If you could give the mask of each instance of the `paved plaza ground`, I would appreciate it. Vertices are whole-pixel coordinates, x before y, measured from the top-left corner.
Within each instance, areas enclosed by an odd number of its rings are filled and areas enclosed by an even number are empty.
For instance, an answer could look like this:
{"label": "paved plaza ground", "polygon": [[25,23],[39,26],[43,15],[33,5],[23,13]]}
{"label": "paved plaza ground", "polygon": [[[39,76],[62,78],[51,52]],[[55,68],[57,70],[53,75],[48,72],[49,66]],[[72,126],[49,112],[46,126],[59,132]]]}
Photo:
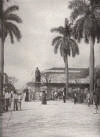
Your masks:
{"label": "paved plaza ground", "polygon": [[[3,126],[2,124],[3,130],[2,137],[100,137],[100,109],[99,111],[96,115],[95,110],[95,106],[93,105],[89,107],[85,104],[75,104],[71,101],[66,101],[68,102],[64,103],[61,101],[48,101],[47,105],[42,105],[41,102],[22,102],[22,110],[20,111],[13,111],[11,115],[11,112],[4,113],[3,116],[1,116],[3,120]],[[10,116],[10,120],[9,118]],[[9,124],[8,122],[9,120]]]}

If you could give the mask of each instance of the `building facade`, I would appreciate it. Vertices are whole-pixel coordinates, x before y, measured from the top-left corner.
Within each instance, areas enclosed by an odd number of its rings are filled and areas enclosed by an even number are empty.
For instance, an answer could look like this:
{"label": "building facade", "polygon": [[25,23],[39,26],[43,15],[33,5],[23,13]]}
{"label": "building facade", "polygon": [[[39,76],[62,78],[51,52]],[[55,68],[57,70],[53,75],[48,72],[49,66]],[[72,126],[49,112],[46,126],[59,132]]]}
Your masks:
{"label": "building facade", "polygon": [[[42,71],[41,80],[41,82],[50,85],[48,86],[60,87],[64,87],[65,83],[65,69],[63,68],[52,68],[47,70],[46,69],[43,73]],[[89,85],[89,68],[69,68],[69,87],[73,85],[74,86],[78,86],[80,85],[81,87],[85,87],[83,86],[88,87]]]}

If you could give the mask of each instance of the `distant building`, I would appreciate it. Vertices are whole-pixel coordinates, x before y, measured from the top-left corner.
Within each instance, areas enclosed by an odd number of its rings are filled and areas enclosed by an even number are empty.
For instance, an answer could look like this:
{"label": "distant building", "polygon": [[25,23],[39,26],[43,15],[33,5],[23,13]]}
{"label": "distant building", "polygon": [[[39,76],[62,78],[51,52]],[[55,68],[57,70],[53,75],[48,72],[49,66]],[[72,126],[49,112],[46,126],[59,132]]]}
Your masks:
{"label": "distant building", "polygon": [[[46,70],[43,72],[42,73],[41,79],[42,83],[46,83],[51,86],[54,87],[52,86],[57,87],[64,87],[65,83],[65,69],[63,68],[55,68],[57,67]],[[69,87],[73,85],[74,86],[78,86],[85,87],[83,86],[88,87],[89,85],[89,68],[69,68]]]}

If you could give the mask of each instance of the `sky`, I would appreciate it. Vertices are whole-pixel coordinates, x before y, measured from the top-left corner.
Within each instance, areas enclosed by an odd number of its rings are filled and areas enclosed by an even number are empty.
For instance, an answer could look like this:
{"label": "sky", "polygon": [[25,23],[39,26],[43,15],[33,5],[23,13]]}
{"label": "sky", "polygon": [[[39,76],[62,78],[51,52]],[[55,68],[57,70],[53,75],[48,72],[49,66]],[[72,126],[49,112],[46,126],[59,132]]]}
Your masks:
{"label": "sky", "polygon": [[[54,49],[51,43],[52,43],[52,39],[56,36],[57,36],[57,33],[51,33],[50,30],[55,27],[64,26],[65,18],[69,18],[71,12],[68,8],[68,6],[69,0],[10,0],[10,2],[9,3],[5,2],[5,8],[6,8],[12,5],[17,5],[21,8],[16,13],[22,18],[23,22],[20,24],[18,24],[18,26],[21,31],[22,35],[22,39],[18,43],[15,38],[15,43],[13,44],[10,43],[10,39],[8,35],[5,44],[5,71],[8,75],[9,76],[16,77],[19,81],[15,84],[16,88],[20,88],[24,86],[26,82],[30,81],[35,78],[34,77],[36,67],[39,67],[40,71],[54,67],[64,67],[64,62],[59,53],[58,51],[58,54],[54,54]],[[90,46],[82,41],[79,45],[80,55],[75,57],[76,58],[69,57],[69,67],[89,67],[89,56],[90,52],[89,48]],[[100,57],[99,52],[100,52],[100,48],[99,44],[95,44],[95,66],[100,65],[100,60],[99,62]]]}

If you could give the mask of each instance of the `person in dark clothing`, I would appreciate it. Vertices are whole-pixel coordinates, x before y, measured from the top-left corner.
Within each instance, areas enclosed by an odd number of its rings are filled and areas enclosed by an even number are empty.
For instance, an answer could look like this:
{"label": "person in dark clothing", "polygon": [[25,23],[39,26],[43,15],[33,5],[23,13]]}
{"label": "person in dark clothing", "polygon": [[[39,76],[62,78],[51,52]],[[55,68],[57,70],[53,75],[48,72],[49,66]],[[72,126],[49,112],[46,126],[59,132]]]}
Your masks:
{"label": "person in dark clothing", "polygon": [[25,100],[26,102],[29,101],[29,92],[27,88],[26,91],[26,95]]}
{"label": "person in dark clothing", "polygon": [[74,104],[78,103],[77,102],[77,95],[75,91],[74,96]]}
{"label": "person in dark clothing", "polygon": [[63,93],[63,100],[65,104],[66,101],[66,88],[64,88]]}
{"label": "person in dark clothing", "polygon": [[96,108],[96,114],[98,110],[98,104],[99,106],[98,101],[99,103],[97,93],[94,92],[93,94],[93,98]]}
{"label": "person in dark clothing", "polygon": [[83,103],[83,93],[81,91],[80,96],[80,103]]}
{"label": "person in dark clothing", "polygon": [[46,94],[44,90],[42,93],[42,104],[47,104]]}
{"label": "person in dark clothing", "polygon": [[100,103],[100,87],[96,87],[97,99],[98,97],[97,101],[98,99],[98,106]]}

